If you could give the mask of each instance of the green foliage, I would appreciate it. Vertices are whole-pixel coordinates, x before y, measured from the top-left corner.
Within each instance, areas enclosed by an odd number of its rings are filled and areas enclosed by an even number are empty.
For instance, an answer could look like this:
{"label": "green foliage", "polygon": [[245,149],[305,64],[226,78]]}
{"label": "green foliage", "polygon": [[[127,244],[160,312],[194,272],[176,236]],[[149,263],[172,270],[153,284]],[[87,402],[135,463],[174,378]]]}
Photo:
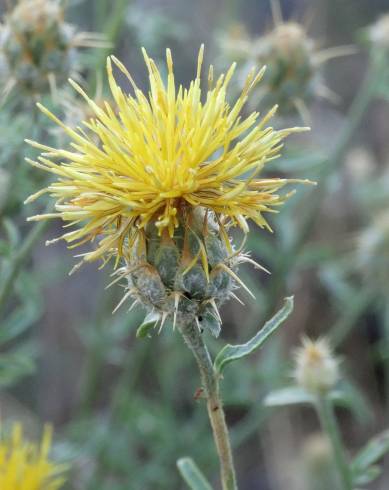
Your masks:
{"label": "green foliage", "polygon": [[363,449],[361,449],[353,461],[351,467],[355,486],[356,485],[365,485],[376,479],[381,474],[381,469],[376,465],[389,451],[389,431],[385,431],[369,441]]}
{"label": "green foliage", "polygon": [[212,488],[203,475],[199,469],[194,461],[190,458],[182,458],[177,461],[177,466],[183,478],[191,489],[192,490],[212,490]]}
{"label": "green foliage", "polygon": [[[327,71],[343,101],[335,108],[323,102],[311,111],[313,134],[290,140],[286,154],[268,166],[269,176],[312,178],[319,188],[303,187],[273,221],[274,234],[252,227],[245,249],[272,272],[270,277],[242,266],[242,278],[257,298],[243,306],[231,302],[220,309],[223,328],[208,305],[203,307],[201,325],[212,355],[216,354],[215,369],[223,377],[222,393],[242,488],[266,487],[269,481],[288,481],[292,490],[304,488],[302,482],[289,478],[288,467],[300,467],[300,440],[317,427],[314,417],[300,417],[300,405],[315,405],[314,396],[290,384],[290,353],[301,334],[326,335],[342,357],[343,379],[328,396],[337,411],[347,453],[356,454],[350,466],[355,486],[364,487],[381,475],[384,482],[388,477],[381,460],[389,450],[388,435],[385,425],[389,391],[388,225],[388,156],[385,129],[389,88],[388,53],[372,51],[365,57],[355,57],[352,61],[334,60]],[[145,317],[142,309],[112,311],[123,295],[119,284],[104,292],[109,275],[88,265],[71,278],[65,277],[74,259],[66,247],[44,248],[44,241],[60,235],[59,227],[26,224],[26,215],[40,213],[41,207],[26,209],[22,201],[43,186],[42,175],[24,163],[24,157],[36,157],[36,151],[24,145],[24,138],[36,139],[50,146],[66,145],[66,135],[48,131],[48,125],[35,108],[36,99],[16,90],[1,101],[0,112],[0,401],[3,419],[20,417],[33,433],[44,419],[54,420],[57,438],[56,451],[57,458],[71,461],[72,470],[67,488],[91,490],[179,490],[184,484],[174,462],[188,452],[213,482],[218,476],[217,454],[211,437],[198,375],[178,333],[169,318],[161,330],[153,328],[160,318],[155,312]],[[206,42],[206,57],[221,59],[214,32],[229,29],[231,25],[251,18],[254,34],[265,34],[256,19],[266,19],[266,10],[257,2],[230,2],[221,15],[215,1],[197,5],[182,1],[159,9],[126,1],[78,0],[71,3],[67,15],[80,31],[103,31],[113,43],[109,50],[92,51],[79,59],[84,89],[92,95],[97,84],[98,97],[106,98],[107,86],[100,91],[98,77],[110,52],[120,55],[141,89],[147,85],[139,48],[143,44],[158,64],[168,45],[174,50],[177,78],[184,83],[193,76],[193,59],[201,41]],[[176,283],[177,250],[160,250],[149,253],[168,290]],[[211,488],[191,458],[182,458],[177,462],[181,474],[191,489],[207,490]],[[180,285],[189,289],[194,274],[201,279],[190,292],[200,297],[207,282],[200,265],[190,274],[180,272]],[[41,98],[56,113],[67,112],[60,104],[66,97],[66,87],[54,101],[45,80]],[[359,451],[354,436],[358,424],[378,434]],[[280,328],[293,310],[292,298],[270,319],[283,297],[295,293],[295,313],[284,330]],[[219,245],[208,241],[207,247],[214,260],[226,259]],[[348,157],[349,149],[364,146],[366,161]],[[351,9],[355,23],[364,24],[351,1],[335,10]],[[226,276],[220,272],[213,294],[220,293]],[[56,72],[62,82],[69,67],[66,61]],[[269,421],[274,407],[293,406],[293,410],[274,411],[274,420]],[[0,59],[1,91],[6,77]],[[264,108],[259,96],[255,98],[255,110]],[[297,88],[286,85],[282,97]],[[226,366],[239,359],[246,359],[225,371]],[[345,35],[328,27],[336,39]],[[166,266],[169,259],[173,262],[174,276]],[[358,89],[357,84],[365,72],[367,78]],[[260,355],[248,357],[266,344]],[[131,89],[123,78],[124,91]],[[198,252],[195,238],[191,246]]]}
{"label": "green foliage", "polygon": [[276,332],[276,331],[287,318],[293,310],[293,297],[285,298],[285,304],[282,309],[277,312],[274,317],[267,321],[263,327],[254,337],[244,344],[236,345],[226,345],[217,355],[214,362],[214,367],[217,373],[221,374],[227,365],[232,362],[247,356],[257,349],[260,348],[269,337]]}

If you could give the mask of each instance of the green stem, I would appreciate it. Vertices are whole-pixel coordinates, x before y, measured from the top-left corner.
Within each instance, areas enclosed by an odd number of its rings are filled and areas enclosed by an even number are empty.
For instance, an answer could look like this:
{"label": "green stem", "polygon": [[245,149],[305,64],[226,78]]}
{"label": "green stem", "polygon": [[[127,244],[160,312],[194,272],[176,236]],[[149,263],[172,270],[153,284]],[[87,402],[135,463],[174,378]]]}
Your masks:
{"label": "green stem", "polygon": [[341,490],[352,490],[353,488],[350,470],[346,459],[344,450],[338,425],[335,416],[332,403],[326,396],[318,396],[316,402],[316,407],[323,431],[326,433],[330,441],[332,448],[333,458],[334,464],[337,470],[341,486]]}
{"label": "green stem", "polygon": [[5,272],[5,276],[2,280],[0,286],[0,311],[2,310],[12,290],[13,283],[16,279],[25,260],[29,254],[32,248],[43,232],[47,225],[47,221],[40,221],[35,225],[24,239],[23,244],[13,257]]}
{"label": "green stem", "polygon": [[[107,39],[112,45],[111,47],[104,49],[100,49],[98,55],[96,62],[96,69],[99,70],[105,66],[106,58],[115,48],[122,29],[125,22],[126,12],[130,4],[129,0],[119,0],[113,3],[110,2],[105,5],[105,8],[112,12],[108,19],[105,19],[104,33]],[[90,80],[90,85],[96,84],[96,80]],[[99,7],[100,12],[104,11],[102,3]],[[112,4],[115,7],[112,9]]]}
{"label": "green stem", "polygon": [[208,413],[213,432],[214,439],[219,457],[221,474],[222,486],[223,490],[237,490],[237,486],[231,448],[222,402],[220,395],[219,381],[214,369],[209,353],[197,326],[194,322],[192,323],[180,326],[180,331],[186,343],[192,352],[197,362],[200,371],[201,379],[205,395],[207,399],[207,405]]}
{"label": "green stem", "polygon": [[[383,307],[383,324],[384,330],[383,334],[384,344],[389,346],[389,305],[385,304]],[[389,410],[389,359],[385,357],[384,362],[385,381],[386,401],[386,406]]]}

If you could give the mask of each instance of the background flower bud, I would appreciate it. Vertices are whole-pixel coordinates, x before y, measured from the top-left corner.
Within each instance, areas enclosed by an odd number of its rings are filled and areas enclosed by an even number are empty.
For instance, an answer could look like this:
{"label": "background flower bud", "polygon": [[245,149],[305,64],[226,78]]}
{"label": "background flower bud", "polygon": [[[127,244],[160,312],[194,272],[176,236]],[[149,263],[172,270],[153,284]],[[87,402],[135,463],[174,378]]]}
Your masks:
{"label": "background flower bud", "polygon": [[338,362],[333,356],[332,352],[326,340],[324,338],[314,341],[304,337],[302,345],[296,352],[294,376],[298,384],[310,392],[317,394],[323,393],[332,389],[336,383],[339,377]]}

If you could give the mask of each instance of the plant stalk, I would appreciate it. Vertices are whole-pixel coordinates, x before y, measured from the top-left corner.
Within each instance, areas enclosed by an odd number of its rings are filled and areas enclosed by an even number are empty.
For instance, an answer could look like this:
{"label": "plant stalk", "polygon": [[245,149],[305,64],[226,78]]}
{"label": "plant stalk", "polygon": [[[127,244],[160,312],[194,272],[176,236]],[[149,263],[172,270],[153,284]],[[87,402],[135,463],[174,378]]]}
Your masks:
{"label": "plant stalk", "polygon": [[193,323],[182,325],[179,328],[185,342],[192,352],[197,362],[200,372],[202,384],[207,401],[207,405],[208,413],[213,432],[213,435],[219,458],[221,475],[222,486],[223,490],[237,490],[237,486],[229,435],[222,403],[220,396],[220,392],[218,376],[215,372],[210,355],[197,325]]}
{"label": "plant stalk", "polygon": [[339,429],[334,412],[332,402],[325,396],[318,396],[316,402],[316,407],[323,431],[327,434],[331,444],[334,463],[338,474],[341,490],[353,490],[351,474],[348,463],[347,463]]}
{"label": "plant stalk", "polygon": [[28,256],[31,250],[44,231],[47,226],[47,221],[40,221],[33,227],[25,238],[23,243],[19,250],[14,255],[7,267],[0,286],[0,311],[3,309],[8,298],[12,291],[13,284],[17,277],[24,262]]}

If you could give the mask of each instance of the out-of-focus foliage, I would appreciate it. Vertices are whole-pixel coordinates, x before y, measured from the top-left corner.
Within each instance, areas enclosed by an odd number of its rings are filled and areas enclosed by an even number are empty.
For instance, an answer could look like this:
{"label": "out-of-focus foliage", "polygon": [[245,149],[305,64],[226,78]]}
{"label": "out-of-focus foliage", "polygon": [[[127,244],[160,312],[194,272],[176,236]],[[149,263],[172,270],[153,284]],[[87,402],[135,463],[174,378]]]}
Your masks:
{"label": "out-of-focus foliage", "polygon": [[[288,142],[287,157],[272,162],[272,172],[287,177],[308,177],[318,182],[317,188],[303,188],[274,221],[274,235],[254,228],[246,245],[254,259],[271,271],[271,276],[243,267],[244,281],[255,294],[255,302],[238,290],[239,302],[222,307],[223,333],[218,340],[204,333],[214,355],[228,343],[237,347],[253,337],[264,322],[275,314],[287,294],[295,294],[294,313],[265,348],[225,370],[222,388],[241,490],[322,490],[335,487],[328,441],[318,434],[318,423],[308,406],[313,396],[292,384],[289,353],[304,332],[314,337],[326,334],[339,356],[342,378],[331,394],[356,482],[361,488],[386,489],[389,472],[382,459],[387,449],[387,408],[389,404],[389,253],[388,132],[389,56],[385,2],[318,0],[311,8],[313,21],[297,37],[304,45],[303,67],[295,78],[296,58],[275,56],[269,47],[275,24],[267,2],[228,1],[222,9],[220,2],[81,0],[57,3],[64,12],[60,26],[74,25],[74,32],[104,32],[113,47],[92,50],[77,59],[78,83],[102,105],[109,95],[101,80],[107,54],[113,52],[128,66],[139,87],[148,86],[139,48],[143,44],[158,64],[167,46],[172,47],[179,80],[193,79],[193,59],[201,41],[207,41],[206,51],[224,63],[227,51],[221,52],[220,38],[228,39],[235,54],[242,46],[242,32],[246,32],[244,60],[238,56],[238,71],[245,73],[249,64],[267,62],[268,98],[259,93],[253,108],[263,112],[268,104],[296,107],[296,99],[304,99],[303,116],[309,116],[312,132]],[[65,83],[74,51],[49,66],[60,87],[53,98],[45,67],[44,83],[34,84],[33,93],[15,88],[2,101],[0,109],[0,413],[5,422],[20,418],[34,433],[44,419],[54,422],[56,436],[54,459],[72,463],[67,489],[116,490],[182,489],[184,485],[175,462],[188,455],[216,489],[218,465],[195,366],[178,334],[168,327],[137,340],[136,332],[145,313],[141,311],[111,313],[123,294],[119,284],[103,290],[114,279],[88,265],[69,278],[66,273],[72,268],[72,251],[59,247],[44,248],[44,243],[63,232],[57,225],[26,224],[26,215],[44,211],[46,201],[27,211],[22,204],[27,196],[50,182],[24,162],[24,157],[36,157],[36,151],[24,145],[24,138],[37,139],[54,148],[68,140],[66,134],[51,130],[34,106],[38,98],[74,127],[91,115],[83,100],[73,98]],[[357,54],[336,58],[318,68],[312,57],[326,48],[354,44]],[[306,1],[281,1],[284,26],[305,18]],[[2,90],[17,73],[4,57],[0,66]],[[326,86],[338,94],[337,104],[316,98],[318,87]],[[10,39],[10,9],[0,2],[4,38]],[[52,61],[45,41],[37,48],[43,64]],[[286,110],[290,125],[301,125],[300,115]],[[36,80],[36,69],[23,67],[24,80]],[[236,35],[227,35],[236,24],[244,26]],[[283,47],[287,52],[295,46],[288,39]],[[25,18],[16,17],[11,26],[25,22]],[[118,80],[125,90],[131,90],[126,80]],[[289,409],[274,410],[274,406],[290,405]]]}

